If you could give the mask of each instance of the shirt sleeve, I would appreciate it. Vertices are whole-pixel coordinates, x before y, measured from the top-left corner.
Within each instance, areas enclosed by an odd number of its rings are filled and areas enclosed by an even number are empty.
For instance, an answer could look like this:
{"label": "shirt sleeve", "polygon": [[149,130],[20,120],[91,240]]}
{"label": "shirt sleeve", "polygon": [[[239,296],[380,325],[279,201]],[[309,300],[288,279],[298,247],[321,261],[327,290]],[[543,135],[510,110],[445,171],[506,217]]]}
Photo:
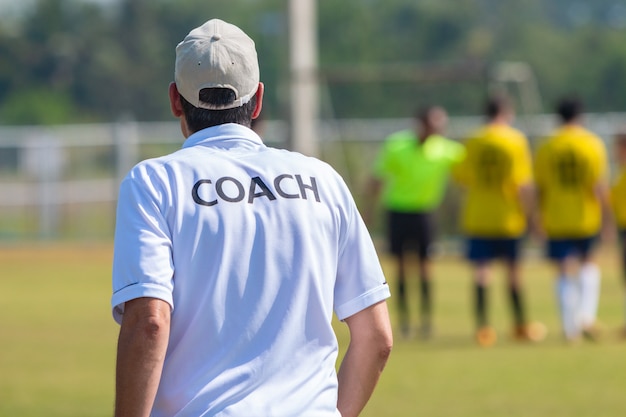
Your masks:
{"label": "shirt sleeve", "polygon": [[347,205],[346,227],[340,242],[337,274],[334,298],[334,308],[338,318],[343,320],[376,303],[390,297],[390,291],[381,267],[375,248],[368,231],[351,197]]}
{"label": "shirt sleeve", "polygon": [[463,186],[467,186],[471,185],[473,180],[472,171],[471,167],[473,154],[472,153],[472,140],[466,140],[463,144],[459,144],[462,148],[462,152],[461,157],[458,163],[453,166],[451,171],[453,180],[459,184]]}
{"label": "shirt sleeve", "polygon": [[173,299],[172,294],[174,269],[171,253],[172,244],[166,220],[163,214],[163,190],[156,186],[149,175],[136,167],[121,184],[117,210],[112,277],[113,293],[111,301],[114,319],[121,324],[125,302],[142,297],[158,298],[168,302],[173,310]]}
{"label": "shirt sleeve", "polygon": [[454,153],[453,151],[452,163],[454,164],[458,164],[462,162],[465,158],[466,156],[466,150],[464,144],[451,141],[451,142],[453,146]]}

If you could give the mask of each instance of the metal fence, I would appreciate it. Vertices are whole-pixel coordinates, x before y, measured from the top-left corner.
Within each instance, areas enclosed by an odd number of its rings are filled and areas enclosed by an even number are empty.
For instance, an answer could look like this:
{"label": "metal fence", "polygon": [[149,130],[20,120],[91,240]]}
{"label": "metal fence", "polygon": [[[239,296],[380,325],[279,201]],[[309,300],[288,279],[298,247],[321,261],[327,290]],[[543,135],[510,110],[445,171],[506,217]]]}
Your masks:
{"label": "metal fence", "polygon": [[[118,184],[131,167],[140,160],[165,154],[180,148],[183,139],[177,122],[153,123],[136,123],[131,121],[108,124],[78,125],[46,127],[0,127],[0,241],[31,239],[78,239],[111,238],[113,231]],[[382,139],[391,132],[412,126],[410,119],[383,119],[379,120],[327,120],[319,123],[320,157],[338,169],[352,189],[359,204],[364,204],[360,198],[360,192]],[[586,125],[601,136],[610,148],[615,133],[626,125],[626,114],[611,113],[607,114],[590,114],[586,116]],[[552,114],[519,117],[515,124],[528,135],[532,143],[555,127],[555,119]],[[287,147],[289,130],[285,121],[264,121],[261,133],[270,146]],[[452,117],[447,134],[453,138],[461,138],[483,121],[478,117]]]}

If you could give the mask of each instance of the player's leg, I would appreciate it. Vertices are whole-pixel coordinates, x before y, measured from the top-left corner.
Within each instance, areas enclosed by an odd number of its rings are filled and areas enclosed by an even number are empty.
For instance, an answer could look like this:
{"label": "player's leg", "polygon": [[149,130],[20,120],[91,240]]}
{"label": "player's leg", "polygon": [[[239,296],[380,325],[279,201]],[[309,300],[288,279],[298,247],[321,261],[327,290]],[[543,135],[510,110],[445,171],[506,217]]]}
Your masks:
{"label": "player's leg", "polygon": [[475,311],[475,320],[477,328],[489,325],[487,310],[488,277],[488,266],[486,261],[480,261],[473,264],[474,273]]}
{"label": "player's leg", "polygon": [[477,343],[484,347],[489,347],[496,343],[497,339],[497,335],[495,329],[489,324],[488,313],[488,275],[489,269],[487,261],[474,263],[474,290],[476,331],[475,336]]}
{"label": "player's leg", "polygon": [[410,316],[407,298],[406,281],[405,257],[402,251],[400,251],[394,255],[396,262],[397,294],[398,315],[401,331],[404,336],[408,336],[410,332]]}
{"label": "player's leg", "polygon": [[601,271],[593,259],[592,250],[593,238],[581,239],[576,241],[578,250],[581,255],[581,265],[579,269],[580,301],[580,318],[583,335],[591,340],[598,338],[598,330],[596,325],[597,313],[600,295]]}
{"label": "player's leg", "polygon": [[427,338],[432,335],[433,297],[433,283],[430,271],[431,269],[431,262],[429,257],[420,258],[420,268],[419,266],[420,274],[419,280],[420,302],[420,333],[422,337]]}
{"label": "player's leg", "polygon": [[508,291],[516,336],[517,335],[523,336],[523,330],[527,322],[526,318],[521,279],[521,269],[519,261],[513,258],[510,258],[505,260],[506,264]]}
{"label": "player's leg", "polygon": [[389,248],[395,263],[396,277],[396,291],[395,295],[398,312],[398,319],[401,331],[404,336],[408,336],[410,328],[409,313],[407,300],[406,281],[406,272],[404,250],[404,246],[407,236],[406,232],[407,228],[406,221],[406,217],[401,213],[391,211],[388,214],[388,236],[390,248]]}
{"label": "player's leg", "polygon": [[515,326],[517,328],[523,327],[526,323],[525,312],[522,293],[521,272],[521,266],[519,260],[519,239],[503,239],[500,245],[502,252],[501,254],[504,259],[506,267],[507,280],[509,297]]}
{"label": "player's leg", "polygon": [[418,233],[417,237],[418,243],[419,273],[420,311],[420,335],[425,338],[432,336],[433,283],[431,273],[431,247],[434,237],[434,230],[433,217],[428,213],[423,213],[417,218],[418,222]]}
{"label": "player's leg", "polygon": [[523,289],[522,276],[521,272],[522,268],[519,256],[519,239],[512,239],[503,242],[503,255],[505,259],[507,274],[508,293],[510,302],[513,320],[513,337],[518,340],[535,342],[543,340],[547,334],[547,330],[544,324],[539,322],[530,322],[527,318]]}
{"label": "player's leg", "polygon": [[578,282],[575,275],[576,263],[576,259],[570,254],[571,250],[571,244],[569,240],[548,240],[548,257],[555,263],[557,271],[557,276],[555,290],[558,303],[563,335],[567,341],[576,341],[580,336],[581,331],[580,327],[579,312],[580,294]]}
{"label": "player's leg", "polygon": [[493,257],[492,251],[493,247],[493,242],[487,239],[475,238],[471,238],[468,242],[468,257],[472,265],[474,296],[474,312],[476,328],[476,340],[482,346],[492,346],[496,341],[496,334],[494,329],[489,325],[488,314],[488,300],[489,262]]}

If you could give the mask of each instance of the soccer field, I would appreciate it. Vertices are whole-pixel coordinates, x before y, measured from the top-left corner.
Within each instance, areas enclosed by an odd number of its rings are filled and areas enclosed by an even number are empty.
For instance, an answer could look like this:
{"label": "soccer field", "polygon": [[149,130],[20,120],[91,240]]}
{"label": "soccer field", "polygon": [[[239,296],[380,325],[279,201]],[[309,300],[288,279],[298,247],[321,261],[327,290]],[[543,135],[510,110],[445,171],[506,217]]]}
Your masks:
{"label": "soccer field", "polygon": [[[606,251],[601,259],[604,275],[599,316],[605,331],[600,342],[568,346],[561,341],[552,289],[551,269],[542,259],[530,259],[525,263],[526,297],[531,318],[545,323],[549,330],[548,339],[537,345],[520,344],[509,340],[510,318],[500,269],[496,269],[490,293],[492,322],[499,331],[500,343],[489,349],[478,348],[472,340],[471,289],[467,264],[452,257],[437,260],[434,273],[436,281],[436,334],[432,340],[402,339],[398,334],[389,364],[370,403],[362,415],[367,417],[452,416],[465,417],[514,416],[548,417],[559,416],[621,416],[626,408],[626,343],[618,337],[618,328],[622,325],[624,296],[617,259],[612,251]],[[0,280],[0,306],[3,312],[0,329],[0,416],[96,417],[112,415],[115,349],[118,328],[111,319],[109,306],[111,246],[107,244],[78,245],[0,246],[0,260],[3,270]],[[347,339],[346,325],[336,323],[343,353]],[[412,286],[411,295],[417,295],[417,286]],[[390,270],[388,276],[393,287],[393,274]],[[393,314],[395,305],[392,297],[390,307]]]}

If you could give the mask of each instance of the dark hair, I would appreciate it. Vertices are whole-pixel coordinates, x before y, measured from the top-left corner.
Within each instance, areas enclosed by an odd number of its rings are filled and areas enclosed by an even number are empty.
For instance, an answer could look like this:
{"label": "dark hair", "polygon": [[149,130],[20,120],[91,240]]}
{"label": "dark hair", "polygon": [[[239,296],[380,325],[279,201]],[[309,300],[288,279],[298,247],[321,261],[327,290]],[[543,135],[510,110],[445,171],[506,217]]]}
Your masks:
{"label": "dark hair", "polygon": [[562,99],[557,103],[556,110],[561,119],[562,122],[567,123],[572,121],[582,114],[583,110],[583,106],[581,101],[575,97],[567,97]]}
{"label": "dark hair", "polygon": [[[220,110],[211,110],[195,107],[190,103],[181,95],[180,97],[185,118],[189,129],[194,132],[210,127],[228,123],[234,123],[249,127],[251,126],[252,114],[256,106],[256,96],[253,96],[250,101],[242,106],[230,109]],[[226,88],[207,88],[201,90],[199,96],[201,102],[208,103],[214,105],[225,105],[233,102],[236,98],[233,90]]]}
{"label": "dark hair", "polygon": [[[414,113],[414,117],[421,125],[425,129],[430,132],[434,131],[438,131],[443,129],[440,118],[436,118],[439,114],[443,115],[444,119],[447,120],[447,114],[446,110],[442,107],[438,105],[429,105],[420,109]],[[445,121],[442,123],[445,124]]]}
{"label": "dark hair", "polygon": [[430,105],[419,108],[419,109],[414,112],[414,118],[420,122],[425,125],[429,123],[430,114],[432,110],[436,108],[436,106]]}
{"label": "dark hair", "polygon": [[512,104],[510,100],[504,95],[500,94],[498,95],[490,96],[485,103],[484,112],[488,119],[493,119],[499,115],[506,110],[512,109]]}

